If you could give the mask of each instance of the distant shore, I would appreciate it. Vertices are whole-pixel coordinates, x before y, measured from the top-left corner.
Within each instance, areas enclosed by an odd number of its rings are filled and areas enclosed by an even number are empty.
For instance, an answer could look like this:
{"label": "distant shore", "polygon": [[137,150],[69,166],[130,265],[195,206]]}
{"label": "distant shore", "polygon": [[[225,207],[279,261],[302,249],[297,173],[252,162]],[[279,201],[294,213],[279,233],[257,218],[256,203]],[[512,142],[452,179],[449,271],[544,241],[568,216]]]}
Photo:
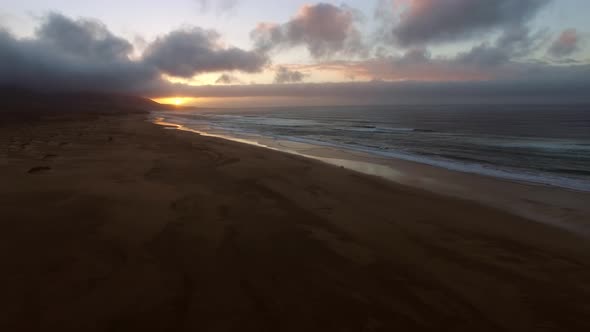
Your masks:
{"label": "distant shore", "polygon": [[[0,205],[1,209],[0,256],[4,267],[0,279],[0,329],[8,331],[132,331],[136,330],[199,331],[535,331],[586,331],[590,329],[590,246],[587,239],[558,227],[533,221],[473,201],[444,196],[292,154],[176,130],[167,130],[148,121],[145,114],[80,114],[68,113],[31,121],[8,123],[0,129]],[[436,180],[436,170],[417,170]],[[493,188],[478,180],[473,188]],[[522,187],[531,193],[542,188]],[[399,165],[401,173],[412,173]]]}

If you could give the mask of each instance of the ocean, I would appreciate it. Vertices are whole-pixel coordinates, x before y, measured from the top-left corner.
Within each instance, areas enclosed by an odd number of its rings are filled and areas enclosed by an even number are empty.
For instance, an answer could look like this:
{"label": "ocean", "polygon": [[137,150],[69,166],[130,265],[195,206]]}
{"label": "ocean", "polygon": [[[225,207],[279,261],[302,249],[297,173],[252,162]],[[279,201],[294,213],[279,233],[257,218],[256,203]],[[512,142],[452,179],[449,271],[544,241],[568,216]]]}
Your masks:
{"label": "ocean", "polygon": [[262,137],[334,147],[346,150],[359,151],[383,158],[394,158],[417,162],[453,170],[517,181],[553,186],[582,191],[590,191],[590,105],[397,105],[392,106],[316,107],[292,107],[249,109],[209,109],[175,112],[154,112],[163,121],[180,125],[197,131],[244,139],[251,137]]}

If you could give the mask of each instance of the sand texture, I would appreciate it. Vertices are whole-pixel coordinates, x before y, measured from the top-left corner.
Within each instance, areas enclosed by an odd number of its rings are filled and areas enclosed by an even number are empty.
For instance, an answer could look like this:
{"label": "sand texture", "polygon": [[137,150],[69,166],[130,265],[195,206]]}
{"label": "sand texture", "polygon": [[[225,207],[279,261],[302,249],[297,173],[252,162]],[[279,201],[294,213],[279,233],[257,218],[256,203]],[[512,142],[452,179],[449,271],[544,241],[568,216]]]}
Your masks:
{"label": "sand texture", "polygon": [[5,124],[0,130],[0,331],[486,331],[590,331],[590,246],[585,238],[474,203],[432,194],[293,155],[189,133],[164,129],[145,121],[145,115],[94,115],[79,117],[74,115]]}

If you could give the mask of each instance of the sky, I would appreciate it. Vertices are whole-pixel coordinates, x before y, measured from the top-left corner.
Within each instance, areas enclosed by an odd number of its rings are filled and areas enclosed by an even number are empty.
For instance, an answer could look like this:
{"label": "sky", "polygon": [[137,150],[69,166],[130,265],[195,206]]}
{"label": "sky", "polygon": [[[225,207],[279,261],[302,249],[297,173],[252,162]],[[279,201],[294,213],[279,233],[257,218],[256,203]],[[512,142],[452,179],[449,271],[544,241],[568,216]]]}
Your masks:
{"label": "sky", "polygon": [[14,86],[43,90],[115,92],[140,95],[162,101],[211,106],[240,104],[246,101],[251,104],[372,103],[463,101],[587,101],[590,72],[590,19],[590,0],[359,0],[314,2],[293,0],[272,1],[254,0],[171,0],[163,1],[117,0],[87,1],[65,0],[0,0],[0,86]]}

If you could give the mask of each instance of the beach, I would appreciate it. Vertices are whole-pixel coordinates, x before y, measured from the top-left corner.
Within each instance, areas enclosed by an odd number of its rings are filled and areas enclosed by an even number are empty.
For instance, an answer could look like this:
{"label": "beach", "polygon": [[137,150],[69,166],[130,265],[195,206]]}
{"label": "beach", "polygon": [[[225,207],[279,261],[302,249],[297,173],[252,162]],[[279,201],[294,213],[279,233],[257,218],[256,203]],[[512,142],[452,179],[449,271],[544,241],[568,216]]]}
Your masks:
{"label": "beach", "polygon": [[[463,195],[446,196],[413,186],[362,173],[302,156],[154,125],[146,114],[71,114],[48,115],[42,120],[13,121],[0,126],[0,206],[1,212],[0,253],[4,268],[0,278],[0,329],[8,331],[128,331],[132,330],[211,331],[588,331],[590,327],[590,245],[583,232],[533,218],[538,214],[521,213]],[[555,193],[543,187],[517,184],[519,193],[513,197],[535,196],[528,211],[550,209],[541,198]],[[552,218],[566,212],[570,224],[584,224],[585,210],[568,207],[547,214]],[[481,188],[505,188],[488,179],[470,182],[471,193]],[[486,190],[486,194],[498,198],[504,189]],[[444,175],[433,169],[424,169],[434,179]]]}
{"label": "beach", "polygon": [[196,130],[179,123],[168,122],[160,116],[163,112],[154,112],[151,118],[154,123],[170,129],[175,129],[262,147],[273,150],[297,155],[392,181],[399,184],[425,190],[442,195],[478,202],[533,220],[562,228],[586,237],[590,236],[590,207],[587,203],[590,199],[590,192],[563,188],[531,182],[511,180],[474,173],[456,171],[417,162],[394,158],[385,158],[381,156],[338,147],[256,135],[247,135],[215,130],[210,131]]}

